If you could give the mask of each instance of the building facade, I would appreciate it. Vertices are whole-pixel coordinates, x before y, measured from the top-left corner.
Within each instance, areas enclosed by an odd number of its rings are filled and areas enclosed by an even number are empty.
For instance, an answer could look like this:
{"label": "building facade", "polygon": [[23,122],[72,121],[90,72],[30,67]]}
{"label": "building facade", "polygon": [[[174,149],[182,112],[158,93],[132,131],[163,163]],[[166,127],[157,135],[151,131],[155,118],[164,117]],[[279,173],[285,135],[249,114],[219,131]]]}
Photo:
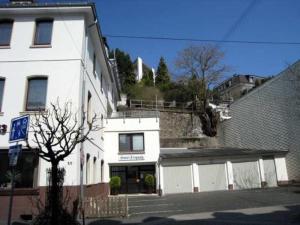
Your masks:
{"label": "building facade", "polygon": [[252,75],[244,75],[236,74],[231,77],[227,79],[220,84],[215,87],[214,89],[218,94],[220,98],[220,100],[225,101],[234,101],[238,99],[252,89],[258,86],[265,81],[266,78],[258,76]]}
{"label": "building facade", "polygon": [[286,161],[289,180],[300,180],[300,141],[299,137],[300,133],[300,106],[300,62],[298,61],[290,66],[275,77],[249,93],[240,99],[232,103],[229,108],[231,119],[222,122],[220,129],[220,136],[224,146],[233,147],[272,150],[287,150]]}
{"label": "building facade", "polygon": [[[105,181],[109,181],[112,176],[119,176],[121,179],[121,186],[120,193],[147,193],[147,187],[145,183],[145,178],[147,174],[153,175],[157,182],[158,175],[158,171],[157,169],[160,150],[159,135],[159,118],[157,112],[142,112],[136,115],[132,115],[129,111],[126,116],[122,112],[111,115],[113,116],[106,121],[105,134],[105,161],[107,162],[105,165]],[[157,185],[156,190],[159,189]]]}
{"label": "building facade", "polygon": [[[68,102],[72,103],[72,111],[78,114],[78,119],[83,116],[82,108],[87,117],[95,113],[100,118],[97,123],[103,126],[103,120],[116,110],[116,103],[119,98],[117,77],[113,72],[112,61],[108,60],[107,50],[103,42],[94,4],[89,4],[80,3],[76,4],[34,3],[22,1],[24,3],[8,3],[0,6],[0,88],[1,110],[0,117],[1,123],[9,127],[11,119],[26,114],[32,115],[38,110],[46,110],[52,103],[56,104],[58,102],[62,105]],[[83,145],[78,145],[72,154],[58,166],[66,168],[66,173],[64,185],[69,188],[74,195],[78,196],[80,181],[80,148],[84,158],[83,179],[87,195],[92,194],[88,191],[95,185],[99,185],[97,191],[104,193],[109,191],[108,184],[104,182],[103,174],[104,160],[104,133],[102,129],[91,134],[94,142],[86,141]],[[24,146],[22,155],[17,167],[18,179],[16,184],[13,217],[17,217],[21,215],[32,214],[33,209],[30,199],[44,196],[47,183],[47,169],[51,166],[46,162],[38,158]],[[8,205],[9,188],[8,169],[8,134],[0,136],[0,200],[3,204]],[[6,210],[0,210],[0,218],[4,218],[7,214]],[[29,133],[29,141],[34,147],[32,133]]]}

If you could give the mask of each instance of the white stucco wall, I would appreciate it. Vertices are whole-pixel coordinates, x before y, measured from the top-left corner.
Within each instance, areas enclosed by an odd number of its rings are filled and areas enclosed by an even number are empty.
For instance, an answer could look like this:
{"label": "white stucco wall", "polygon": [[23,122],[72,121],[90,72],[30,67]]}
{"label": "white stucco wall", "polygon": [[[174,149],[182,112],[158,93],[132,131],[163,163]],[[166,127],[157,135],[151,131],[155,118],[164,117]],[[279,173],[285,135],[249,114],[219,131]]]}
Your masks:
{"label": "white stucco wall", "polygon": [[[70,15],[66,13],[61,14],[57,13],[58,9],[52,8],[43,13],[39,13],[39,9],[35,9],[32,13],[28,12],[23,14],[19,12],[15,15],[11,13],[7,14],[2,8],[0,18],[10,18],[14,20],[11,42],[10,48],[0,48],[0,77],[5,79],[4,91],[3,96],[2,111],[0,115],[0,124],[7,124],[9,129],[11,119],[27,113],[25,110],[27,82],[28,77],[38,75],[48,76],[46,107],[58,99],[62,103],[69,101],[72,102],[72,108],[74,113],[78,113],[79,118],[81,118],[81,104],[86,113],[87,107],[87,100],[88,92],[92,94],[91,107],[92,113],[96,113],[99,119],[97,123],[101,127],[101,114],[105,119],[107,116],[107,104],[109,100],[108,86],[111,85],[111,92],[116,90],[112,83],[102,49],[100,43],[99,38],[95,33],[95,27],[91,28],[87,28],[88,22],[84,13],[80,11],[76,12],[73,9]],[[94,140],[85,142],[82,146],[78,145],[75,151],[59,165],[66,168],[65,185],[79,185],[80,181],[80,147],[84,150],[85,156],[90,153],[91,161],[95,156],[96,162],[95,166],[90,164],[90,179],[86,179],[86,164],[84,167],[84,183],[92,184],[101,182],[101,161],[104,157],[103,128],[98,131],[90,134],[90,138]],[[51,46],[40,48],[32,48],[32,43],[35,26],[35,19],[49,17],[54,19]],[[46,168],[50,168],[50,164],[40,159],[38,170],[38,186],[43,186],[47,184],[46,177]],[[0,148],[4,149],[8,149],[8,134],[0,137]],[[93,53],[96,52],[96,72],[95,77],[93,71]],[[100,76],[101,72],[103,75],[103,90],[101,90]],[[112,97],[110,97],[111,110],[115,110],[115,105],[113,105]],[[33,136],[29,135],[29,141]]]}
{"label": "white stucco wall", "polygon": [[[104,143],[105,149],[105,172],[104,181],[107,182],[109,181],[109,165],[127,165],[136,164],[140,165],[152,163],[154,164],[158,161],[160,149],[159,140],[159,118],[128,118],[122,119],[107,119],[105,123]],[[143,154],[119,154],[119,134],[123,134],[126,133],[144,133],[144,148],[145,150]],[[137,156],[141,156],[144,158],[141,160],[127,160],[120,160],[120,156],[131,156],[129,155]]]}

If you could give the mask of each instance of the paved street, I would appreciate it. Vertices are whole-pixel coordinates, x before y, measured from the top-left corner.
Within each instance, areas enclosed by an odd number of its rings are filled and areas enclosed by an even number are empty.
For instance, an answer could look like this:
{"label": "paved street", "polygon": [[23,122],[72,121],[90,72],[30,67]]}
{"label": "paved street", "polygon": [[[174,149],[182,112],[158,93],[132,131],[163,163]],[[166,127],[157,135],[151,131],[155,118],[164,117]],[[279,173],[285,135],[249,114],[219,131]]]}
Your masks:
{"label": "paved street", "polygon": [[104,219],[91,221],[89,225],[108,224],[112,225],[127,224],[133,225],[138,224],[176,224],[174,225],[193,224],[261,224],[263,225],[268,224],[272,225],[283,224],[300,224],[300,188],[293,187],[281,188],[235,191],[207,192],[202,193],[186,194],[170,195],[161,197],[155,196],[129,196],[129,207],[130,217],[125,219]]}

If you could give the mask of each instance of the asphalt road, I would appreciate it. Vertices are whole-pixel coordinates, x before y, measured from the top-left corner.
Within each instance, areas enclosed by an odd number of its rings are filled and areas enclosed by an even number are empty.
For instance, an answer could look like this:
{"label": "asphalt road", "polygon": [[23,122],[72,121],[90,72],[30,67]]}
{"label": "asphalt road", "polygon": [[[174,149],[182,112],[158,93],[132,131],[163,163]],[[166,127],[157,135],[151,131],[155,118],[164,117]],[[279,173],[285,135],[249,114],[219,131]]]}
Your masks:
{"label": "asphalt road", "polygon": [[140,224],[163,225],[188,225],[201,224],[206,225],[218,224],[216,225],[240,224],[273,225],[300,224],[300,187],[287,187],[285,188],[261,189],[254,190],[234,191],[208,192],[188,194],[183,194],[169,195],[161,197],[155,196],[129,196],[129,218],[91,220],[89,225],[119,225],[123,224],[134,225]]}

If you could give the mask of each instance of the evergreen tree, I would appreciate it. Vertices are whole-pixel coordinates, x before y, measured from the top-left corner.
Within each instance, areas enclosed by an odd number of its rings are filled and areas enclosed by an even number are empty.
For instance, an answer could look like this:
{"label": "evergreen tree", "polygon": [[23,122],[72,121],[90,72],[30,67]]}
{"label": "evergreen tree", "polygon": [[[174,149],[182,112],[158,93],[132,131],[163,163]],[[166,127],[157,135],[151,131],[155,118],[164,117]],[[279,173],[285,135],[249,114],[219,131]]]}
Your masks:
{"label": "evergreen tree", "polygon": [[167,90],[170,84],[170,80],[171,80],[167,66],[163,57],[161,57],[159,63],[157,70],[157,73],[155,81],[155,85],[160,88],[160,89],[164,91]]}
{"label": "evergreen tree", "polygon": [[126,53],[117,48],[116,50],[115,48],[115,55],[118,67],[118,68],[122,90],[123,92],[128,93],[128,91],[132,85],[133,86],[136,82],[133,64],[130,58],[129,54]]}
{"label": "evergreen tree", "polygon": [[153,72],[150,70],[149,70],[143,75],[142,80],[142,82],[144,86],[154,86],[153,76]]}

